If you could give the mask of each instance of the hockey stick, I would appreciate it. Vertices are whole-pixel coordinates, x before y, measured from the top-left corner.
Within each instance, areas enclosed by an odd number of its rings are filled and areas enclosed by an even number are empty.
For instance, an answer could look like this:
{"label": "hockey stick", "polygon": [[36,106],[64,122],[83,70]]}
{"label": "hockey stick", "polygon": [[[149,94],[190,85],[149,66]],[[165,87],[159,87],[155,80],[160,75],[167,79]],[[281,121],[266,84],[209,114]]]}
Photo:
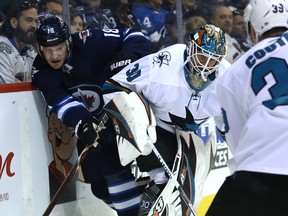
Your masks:
{"label": "hockey stick", "polygon": [[86,156],[88,151],[92,146],[95,147],[98,145],[99,134],[98,132],[104,128],[98,126],[98,127],[94,125],[95,130],[97,134],[97,136],[94,143],[85,147],[77,159],[77,160],[71,169],[53,197],[48,206],[43,214],[43,216],[49,216],[49,215],[57,203],[59,199],[63,194],[64,193],[66,188],[75,174],[77,172]]}
{"label": "hockey stick", "polygon": [[170,178],[173,182],[177,190],[178,189],[180,193],[180,194],[188,208],[189,208],[193,216],[197,216],[197,213],[195,211],[191,202],[187,196],[183,189],[177,180],[174,176],[172,172],[157,149],[152,142],[148,142],[151,147],[153,152],[156,156],[163,167]]}

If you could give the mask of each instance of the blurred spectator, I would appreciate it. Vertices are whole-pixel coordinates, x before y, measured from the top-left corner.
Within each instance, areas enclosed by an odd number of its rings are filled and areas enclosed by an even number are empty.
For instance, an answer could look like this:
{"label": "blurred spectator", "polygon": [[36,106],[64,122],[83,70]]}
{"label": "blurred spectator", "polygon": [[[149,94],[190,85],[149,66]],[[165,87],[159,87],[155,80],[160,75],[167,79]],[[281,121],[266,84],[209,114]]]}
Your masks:
{"label": "blurred spectator", "polygon": [[129,27],[134,28],[138,30],[141,30],[140,25],[137,21],[136,19],[131,12],[128,4],[128,0],[106,0],[101,2],[101,8],[106,16],[107,16],[111,25],[111,28],[125,28]]}
{"label": "blurred spectator", "polygon": [[168,12],[164,9],[162,8],[163,2],[163,0],[135,0],[132,4],[132,14],[135,16],[141,27],[141,31],[150,38],[150,39],[153,43],[157,43],[161,38],[165,36],[165,17]]}
{"label": "blurred spectator", "polygon": [[226,41],[228,48],[226,58],[230,63],[233,63],[236,59],[240,57],[244,51],[241,48],[236,39],[232,38],[231,36],[233,21],[233,17],[232,12],[229,7],[223,5],[219,5],[214,8],[213,8],[212,12],[211,23],[221,28],[225,34]]}
{"label": "blurred spectator", "polygon": [[201,13],[201,8],[198,8],[197,1],[195,0],[182,0],[182,4],[183,8],[182,6],[183,19],[185,20],[190,19],[188,18],[192,16],[199,15],[200,17]]}
{"label": "blurred spectator", "polygon": [[81,32],[84,28],[84,21],[82,13],[77,10],[76,9],[72,7],[71,9],[70,7],[70,21],[71,25],[70,30],[71,33]]}
{"label": "blurred spectator", "polygon": [[217,5],[213,10],[212,16],[211,19],[211,23],[214,24],[222,29],[226,34],[230,34],[232,30],[233,21],[233,17],[232,12],[229,7],[221,5]]}
{"label": "blurred spectator", "polygon": [[0,3],[0,9],[2,12],[6,11],[6,7],[10,2],[11,4],[11,0],[1,0]]}
{"label": "blurred spectator", "polygon": [[235,38],[244,38],[246,37],[245,30],[244,12],[244,11],[235,9],[232,13],[233,15],[233,23],[232,27],[231,36]]}
{"label": "blurred spectator", "polygon": [[250,0],[226,0],[225,3],[226,6],[231,6],[240,10],[244,10],[247,5],[249,1]]}
{"label": "blurred spectator", "polygon": [[176,0],[163,0],[163,9],[168,10],[166,11],[170,12],[176,11]]}
{"label": "blurred spectator", "polygon": [[186,28],[185,40],[186,40],[191,32],[196,29],[200,27],[201,26],[203,26],[208,23],[207,22],[203,17],[199,16],[191,16],[186,22],[185,28]]}
{"label": "blurred spectator", "polygon": [[77,5],[77,1],[75,0],[69,0],[69,8],[72,9],[70,8],[75,9],[76,9]]}
{"label": "blurred spectator", "polygon": [[2,11],[6,16],[7,12],[8,11],[9,11],[14,4],[17,4],[15,3],[19,0],[0,0],[0,11]]}
{"label": "blurred spectator", "polygon": [[192,14],[192,16],[200,16],[204,18],[209,24],[212,16],[212,11],[215,7],[219,5],[218,1],[216,0],[209,1],[207,0],[197,0],[197,12],[196,14]]}
{"label": "blurred spectator", "polygon": [[102,29],[107,29],[112,28],[112,26],[109,21],[109,20],[102,10],[99,8],[101,3],[101,0],[80,0],[80,5],[79,3],[76,9],[80,11],[83,14],[84,22],[86,28],[94,28],[94,27]]}
{"label": "blurred spectator", "polygon": [[247,44],[248,44],[246,40],[245,23],[244,16],[244,12],[245,11],[236,9],[232,11],[233,17],[233,22],[231,34],[231,37],[236,39],[240,46],[242,50],[246,52],[249,48]]}
{"label": "blurred spectator", "polygon": [[39,14],[44,13],[42,12],[47,12],[52,13],[61,17],[62,19],[63,17],[63,11],[62,0],[40,0],[39,5]]}
{"label": "blurred spectator", "polygon": [[6,16],[1,10],[0,13],[0,29],[3,24],[6,18]]}
{"label": "blurred spectator", "polygon": [[22,82],[31,81],[31,72],[33,61],[37,53],[33,46],[35,43],[35,32],[37,27],[38,13],[37,0],[18,0],[13,3],[13,7],[10,6],[8,11],[6,11],[7,18],[6,19],[0,30],[0,83],[4,84],[9,83]]}
{"label": "blurred spectator", "polygon": [[[166,33],[164,37],[165,38],[161,38],[155,47],[154,50],[157,51],[161,49],[177,43],[178,43],[178,35],[177,22],[177,18],[175,10],[174,12],[170,12],[166,15],[165,20],[165,25]],[[185,21],[183,21],[183,25],[182,32],[183,30],[183,35],[185,35]]]}

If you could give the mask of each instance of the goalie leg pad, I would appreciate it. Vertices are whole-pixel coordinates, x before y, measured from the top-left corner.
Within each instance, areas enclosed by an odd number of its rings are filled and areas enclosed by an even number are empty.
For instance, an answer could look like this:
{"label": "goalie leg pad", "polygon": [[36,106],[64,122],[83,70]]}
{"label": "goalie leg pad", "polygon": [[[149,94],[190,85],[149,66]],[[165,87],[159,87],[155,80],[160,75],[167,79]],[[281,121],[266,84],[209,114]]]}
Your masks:
{"label": "goalie leg pad", "polygon": [[150,107],[145,100],[141,96],[134,92],[129,93],[121,92],[113,98],[108,104],[106,104],[105,108],[113,122],[117,141],[120,160],[122,165],[126,165],[131,162],[140,155],[146,155],[150,154],[152,150],[149,144],[146,143],[150,142],[155,143],[156,141],[156,132],[155,128],[156,124],[156,120]]}
{"label": "goalie leg pad", "polygon": [[[178,153],[182,159],[179,162],[173,169],[178,171],[180,174],[177,179],[180,184],[185,192],[187,196],[191,193],[191,202],[196,210],[202,198],[202,194],[204,187],[205,181],[212,167],[215,158],[216,146],[214,133],[211,133],[205,144],[200,137],[193,132],[178,131],[177,129],[176,133],[178,141],[181,145],[181,149],[182,151]],[[188,160],[183,160],[185,157]]]}

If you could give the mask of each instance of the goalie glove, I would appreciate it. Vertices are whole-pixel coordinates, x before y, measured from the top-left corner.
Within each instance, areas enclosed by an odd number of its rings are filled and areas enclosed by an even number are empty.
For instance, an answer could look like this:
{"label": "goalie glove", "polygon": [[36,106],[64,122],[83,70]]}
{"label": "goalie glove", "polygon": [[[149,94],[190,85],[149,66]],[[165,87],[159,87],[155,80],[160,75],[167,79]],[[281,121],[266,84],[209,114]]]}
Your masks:
{"label": "goalie glove", "polygon": [[156,143],[156,121],[151,108],[141,96],[134,92],[128,94],[124,92],[121,92],[112,99],[105,107],[105,108],[113,122],[117,140],[118,148],[119,155],[121,164],[124,166],[126,165],[141,155],[149,155],[152,151],[151,145],[147,143]]}
{"label": "goalie glove", "polygon": [[93,144],[96,139],[97,135],[97,134],[93,126],[93,122],[94,122],[92,117],[88,117],[80,120],[75,127],[75,132],[76,136],[84,145],[88,145]]}

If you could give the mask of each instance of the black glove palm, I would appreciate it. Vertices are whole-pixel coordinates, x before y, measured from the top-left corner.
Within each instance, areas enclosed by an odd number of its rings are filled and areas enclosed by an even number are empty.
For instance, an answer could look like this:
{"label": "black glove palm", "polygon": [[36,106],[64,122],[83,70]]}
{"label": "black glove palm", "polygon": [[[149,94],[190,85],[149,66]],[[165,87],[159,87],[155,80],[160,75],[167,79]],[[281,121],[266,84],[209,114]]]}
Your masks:
{"label": "black glove palm", "polygon": [[92,144],[94,143],[97,136],[96,132],[93,126],[93,120],[90,118],[86,118],[88,119],[83,119],[78,122],[75,128],[75,132],[77,137],[83,144],[88,145]]}

